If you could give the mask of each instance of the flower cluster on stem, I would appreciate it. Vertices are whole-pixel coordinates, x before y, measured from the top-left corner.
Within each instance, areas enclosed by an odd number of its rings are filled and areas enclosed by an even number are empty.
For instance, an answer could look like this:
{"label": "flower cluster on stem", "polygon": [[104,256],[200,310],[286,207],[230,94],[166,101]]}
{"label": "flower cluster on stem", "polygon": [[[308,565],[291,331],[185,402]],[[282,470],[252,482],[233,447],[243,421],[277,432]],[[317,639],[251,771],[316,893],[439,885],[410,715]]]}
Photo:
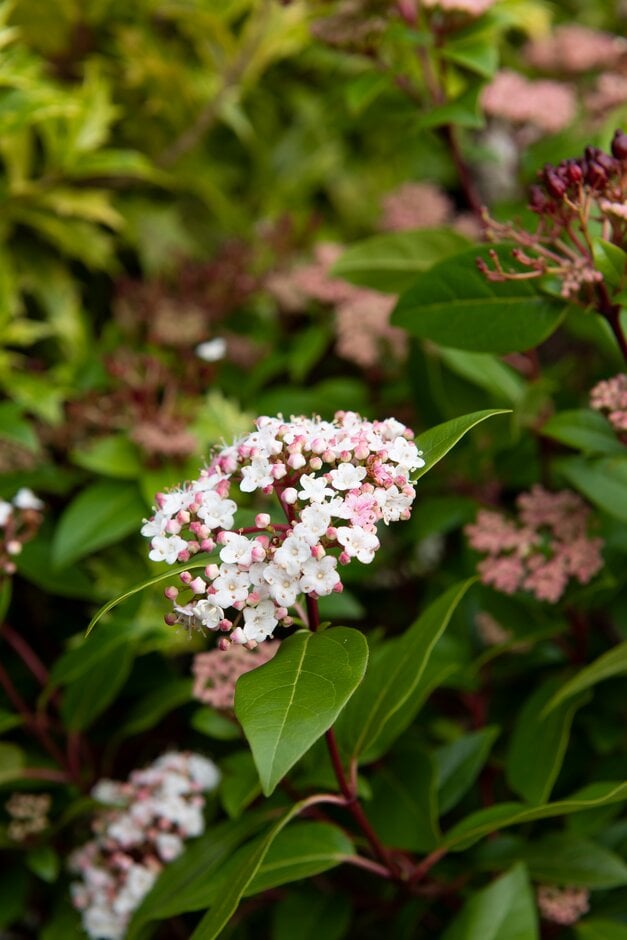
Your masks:
{"label": "flower cluster on stem", "polygon": [[586,585],[603,566],[601,551],[603,539],[589,537],[588,528],[590,510],[576,493],[566,490],[553,493],[538,485],[517,497],[518,519],[510,519],[501,513],[491,510],[481,510],[474,522],[464,528],[471,547],[487,556],[479,563],[478,570],[483,582],[506,594],[522,590],[532,593],[539,600],[555,603],[561,598],[571,578]]}
{"label": "flower cluster on stem", "polygon": [[131,916],[150,889],[164,866],[182,853],[186,839],[200,835],[204,830],[203,810],[205,802],[203,792],[215,789],[221,776],[213,762],[197,754],[169,752],[163,755],[147,768],[132,772],[127,782],[101,779],[92,790],[92,796],[106,806],[96,816],[92,824],[95,837],[73,853],[69,865],[81,878],[71,885],[73,905],[81,911],[83,928],[89,936],[101,940],[120,940],[124,935]]}
{"label": "flower cluster on stem", "polygon": [[14,575],[16,568],[14,558],[22,551],[23,544],[33,538],[42,523],[44,503],[28,488],[20,488],[11,501],[0,499],[0,581],[3,575]]}
{"label": "flower cluster on stem", "polygon": [[[180,584],[167,587],[165,594],[175,605],[165,620],[194,629],[222,632],[221,648],[233,643],[253,645],[270,637],[278,625],[291,626],[290,608],[300,611],[299,598],[309,601],[343,590],[340,568],[354,559],[368,565],[379,547],[376,523],[408,519],[415,494],[410,474],[425,464],[408,428],[393,418],[371,422],[352,412],[338,412],[332,421],[302,417],[260,417],[255,431],[217,452],[198,479],[170,492],[156,494],[157,509],[141,530],[151,541],[150,559],[184,564],[200,553],[218,552],[219,562],[210,563],[195,577],[189,569],[179,574]],[[269,513],[257,513],[254,526],[236,527],[235,518],[238,508],[235,486],[240,494],[260,493],[274,498],[286,521],[275,523]]]}
{"label": "flower cluster on stem", "polygon": [[604,413],[613,427],[619,435],[627,435],[627,374],[621,373],[607,380],[601,381],[594,386],[590,393],[590,405],[594,409]]}

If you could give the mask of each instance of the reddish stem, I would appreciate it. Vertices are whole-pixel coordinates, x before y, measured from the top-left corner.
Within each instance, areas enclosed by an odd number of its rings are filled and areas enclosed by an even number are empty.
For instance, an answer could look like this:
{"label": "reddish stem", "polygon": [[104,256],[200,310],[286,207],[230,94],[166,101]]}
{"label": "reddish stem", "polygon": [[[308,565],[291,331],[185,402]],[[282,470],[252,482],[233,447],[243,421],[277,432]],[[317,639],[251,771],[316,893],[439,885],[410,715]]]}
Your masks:
{"label": "reddish stem", "polygon": [[12,647],[32,673],[42,685],[47,685],[49,674],[43,663],[20,634],[7,624],[4,624],[1,629],[1,634]]}
{"label": "reddish stem", "polygon": [[430,870],[433,867],[447,854],[447,848],[440,848],[435,850],[424,858],[415,868],[409,879],[410,883],[415,883],[421,880]]}
{"label": "reddish stem", "polygon": [[22,717],[25,724],[39,740],[45,749],[55,761],[62,767],[66,766],[64,755],[47,733],[41,721],[37,720],[31,713],[26,704],[17,691],[4,667],[0,664],[0,683],[3,687],[6,694]]}

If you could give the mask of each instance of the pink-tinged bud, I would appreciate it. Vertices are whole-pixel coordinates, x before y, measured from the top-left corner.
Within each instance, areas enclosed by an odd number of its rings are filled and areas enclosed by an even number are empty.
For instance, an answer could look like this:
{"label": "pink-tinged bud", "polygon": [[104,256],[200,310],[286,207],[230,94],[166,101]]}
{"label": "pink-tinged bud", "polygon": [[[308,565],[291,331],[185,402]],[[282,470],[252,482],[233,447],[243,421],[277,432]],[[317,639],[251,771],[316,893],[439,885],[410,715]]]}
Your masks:
{"label": "pink-tinged bud", "polygon": [[218,647],[221,651],[225,651],[229,649],[231,645],[231,641],[225,637],[221,637],[217,644]]}
{"label": "pink-tinged bud", "polygon": [[311,547],[311,556],[318,560],[326,556],[326,552],[323,546],[319,543]]}
{"label": "pink-tinged bud", "polygon": [[202,532],[201,531],[203,527],[202,523],[199,521],[190,522],[189,529],[190,532],[197,537],[201,536]]}
{"label": "pink-tinged bud", "polygon": [[20,554],[23,548],[22,543],[17,540],[10,540],[6,545],[6,550],[9,555],[14,556]]}
{"label": "pink-tinged bud", "polygon": [[206,593],[206,585],[202,577],[199,576],[189,583],[189,588],[197,595]]}
{"label": "pink-tinged bud", "polygon": [[275,610],[275,615],[278,620],[282,620],[287,616],[288,612],[287,608],[283,607],[277,607]]}
{"label": "pink-tinged bud", "polygon": [[198,553],[201,548],[199,541],[192,540],[187,543],[188,558],[189,557],[189,553],[194,554]]}
{"label": "pink-tinged bud", "polygon": [[332,591],[335,593],[342,593],[344,589],[344,585],[341,581],[337,581],[333,587]]}
{"label": "pink-tinged bud", "polygon": [[309,464],[311,469],[316,470],[321,469],[322,465],[322,461],[320,457],[315,456],[310,459]]}
{"label": "pink-tinged bud", "polygon": [[253,562],[259,562],[264,560],[266,556],[266,552],[263,546],[256,540],[256,544],[254,544],[251,550],[251,557]]}
{"label": "pink-tinged bud", "polygon": [[351,451],[345,450],[340,453],[340,460],[343,462],[350,462],[352,459],[353,455]]}
{"label": "pink-tinged bud", "polygon": [[290,627],[292,626],[294,622],[292,617],[290,616],[286,616],[282,618],[282,622],[285,627]]}
{"label": "pink-tinged bud", "polygon": [[394,483],[400,488],[402,488],[407,482],[407,480],[406,476],[402,475],[397,475],[394,479]]}
{"label": "pink-tinged bud", "polygon": [[270,542],[270,537],[266,535],[260,535],[256,537],[256,540],[266,551]]}
{"label": "pink-tinged bud", "polygon": [[325,534],[328,539],[333,540],[337,540],[337,528],[334,526],[329,526],[327,529]]}
{"label": "pink-tinged bud", "polygon": [[215,489],[216,493],[222,498],[224,498],[228,495],[229,491],[229,480],[221,480],[217,485]]}
{"label": "pink-tinged bud", "polygon": [[244,601],[235,601],[231,606],[240,611],[246,606]]}
{"label": "pink-tinged bud", "polygon": [[247,601],[248,605],[256,605],[261,599],[260,595],[257,591],[253,591],[248,594]]}
{"label": "pink-tinged bud", "polygon": [[205,575],[213,581],[219,574],[219,565],[213,563],[206,566],[205,571]]}
{"label": "pink-tinged bud", "polygon": [[265,528],[270,525],[271,518],[268,513],[258,513],[255,518],[255,525],[259,528]]}
{"label": "pink-tinged bud", "polygon": [[226,632],[232,629],[233,623],[232,621],[226,618],[222,618],[224,619],[220,620],[217,626],[220,631]]}
{"label": "pink-tinged bud", "polygon": [[234,643],[239,645],[243,645],[248,641],[241,627],[237,627],[231,634],[230,640]]}
{"label": "pink-tinged bud", "polygon": [[176,615],[172,612],[165,614],[164,619],[165,623],[169,626],[174,626],[177,622]]}
{"label": "pink-tinged bud", "polygon": [[221,545],[225,545],[228,541],[226,537],[228,533],[224,530],[220,530],[217,535],[215,540],[217,544]]}
{"label": "pink-tinged bud", "polygon": [[356,459],[361,460],[366,460],[370,453],[369,448],[365,445],[359,445],[355,450],[354,455]]}
{"label": "pink-tinged bud", "polygon": [[319,454],[325,452],[326,444],[323,438],[314,438],[310,444],[310,448],[313,453]]}
{"label": "pink-tinged bud", "polygon": [[189,511],[185,510],[180,510],[177,514],[175,518],[182,525],[187,525],[190,521],[190,515]]}
{"label": "pink-tinged bud", "polygon": [[342,551],[339,556],[338,560],[340,564],[345,565],[351,562],[351,557],[346,551]]}
{"label": "pink-tinged bud", "polygon": [[215,547],[215,543],[212,539],[208,538],[204,538],[200,543],[201,551],[209,553],[213,551]]}
{"label": "pink-tinged bud", "polygon": [[334,452],[328,449],[323,452],[322,456],[322,460],[326,463],[333,464],[335,463],[335,457]]}
{"label": "pink-tinged bud", "polygon": [[283,492],[282,497],[284,502],[289,505],[293,505],[297,501],[298,497],[298,493],[296,489],[292,487],[287,487]]}
{"label": "pink-tinged bud", "polygon": [[192,580],[192,574],[188,571],[182,571],[179,576],[181,582],[186,585],[190,584]]}
{"label": "pink-tinged bud", "polygon": [[262,488],[262,493],[263,491],[264,495],[271,496],[274,491],[274,486],[275,485],[271,484]]}
{"label": "pink-tinged bud", "polygon": [[178,535],[180,533],[182,526],[177,520],[171,519],[166,523],[165,530],[168,534]]}
{"label": "pink-tinged bud", "polygon": [[284,463],[280,462],[272,465],[271,474],[274,480],[278,480],[283,478],[287,473],[287,469]]}
{"label": "pink-tinged bud", "polygon": [[288,445],[287,450],[290,455],[302,452],[302,440],[298,438]]}
{"label": "pink-tinged bud", "polygon": [[156,494],[155,499],[156,504],[159,509],[162,509],[166,499],[166,494],[161,492]]}
{"label": "pink-tinged bud", "polygon": [[287,462],[290,467],[295,470],[301,469],[306,465],[307,461],[301,453],[297,453],[290,456]]}
{"label": "pink-tinged bud", "polygon": [[168,600],[172,601],[176,599],[179,593],[178,589],[174,586],[168,586],[164,591],[164,595]]}

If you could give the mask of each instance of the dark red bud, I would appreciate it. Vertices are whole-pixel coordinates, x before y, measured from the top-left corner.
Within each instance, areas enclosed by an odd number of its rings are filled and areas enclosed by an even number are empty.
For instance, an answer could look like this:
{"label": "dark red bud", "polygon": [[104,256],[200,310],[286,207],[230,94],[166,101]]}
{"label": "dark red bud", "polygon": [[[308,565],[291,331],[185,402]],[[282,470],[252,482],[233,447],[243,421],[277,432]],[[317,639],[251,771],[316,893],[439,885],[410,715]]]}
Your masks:
{"label": "dark red bud", "polygon": [[536,213],[541,214],[545,211],[548,205],[548,199],[539,185],[531,185],[529,193],[529,208]]}
{"label": "dark red bud", "polygon": [[608,178],[605,169],[596,161],[589,161],[586,174],[585,175],[585,182],[592,188],[597,189],[601,189],[607,184]]}
{"label": "dark red bud", "polygon": [[566,192],[567,186],[555,168],[547,164],[543,175],[546,188],[550,195],[556,198],[562,198]]}
{"label": "dark red bud", "polygon": [[611,147],[611,151],[614,157],[619,160],[627,160],[627,135],[619,129],[617,129],[612,140]]}

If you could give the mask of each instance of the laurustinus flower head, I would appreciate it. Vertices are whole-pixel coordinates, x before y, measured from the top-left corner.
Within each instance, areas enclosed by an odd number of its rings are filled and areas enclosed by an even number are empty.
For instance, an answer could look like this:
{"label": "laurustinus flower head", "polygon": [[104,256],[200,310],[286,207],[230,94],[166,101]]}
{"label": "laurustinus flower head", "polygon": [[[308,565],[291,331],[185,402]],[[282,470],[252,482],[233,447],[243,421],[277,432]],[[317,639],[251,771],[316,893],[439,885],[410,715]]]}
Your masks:
{"label": "laurustinus flower head", "polygon": [[[234,643],[253,645],[271,636],[278,624],[292,623],[289,611],[303,594],[314,599],[343,590],[338,565],[355,560],[368,565],[379,548],[376,524],[408,519],[416,491],[410,477],[425,463],[413,439],[413,433],[397,420],[369,421],[352,412],[338,412],[332,421],[303,417],[259,417],[254,431],[216,452],[198,478],[175,490],[157,494],[155,514],[143,525],[142,532],[150,541],[150,559],[170,564],[186,562],[201,552],[217,549],[219,560],[206,565],[202,573],[182,572],[176,590],[168,590],[166,596],[177,602],[166,620],[201,630],[220,630]],[[244,493],[274,501],[267,511],[258,512],[253,526],[237,527],[236,516]]]}

